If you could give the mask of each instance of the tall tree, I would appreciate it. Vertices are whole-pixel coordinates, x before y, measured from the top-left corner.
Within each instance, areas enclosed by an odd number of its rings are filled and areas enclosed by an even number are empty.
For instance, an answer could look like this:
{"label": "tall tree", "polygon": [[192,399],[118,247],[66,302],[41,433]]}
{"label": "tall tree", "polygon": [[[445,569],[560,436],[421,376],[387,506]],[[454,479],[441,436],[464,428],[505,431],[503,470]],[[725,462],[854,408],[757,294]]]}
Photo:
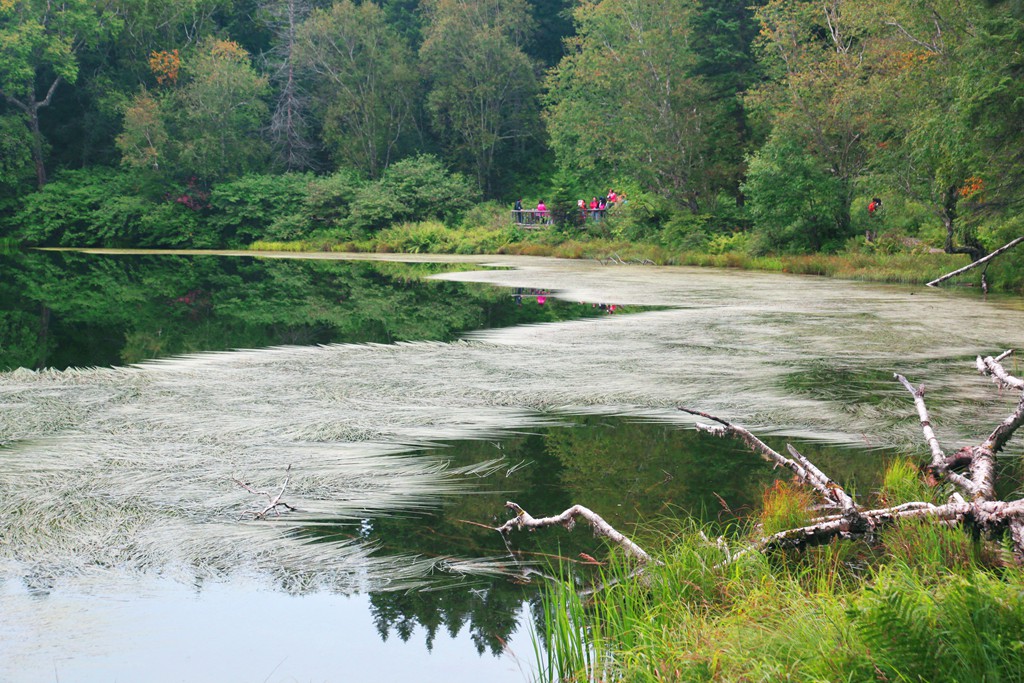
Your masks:
{"label": "tall tree", "polygon": [[275,36],[274,44],[267,58],[270,81],[275,93],[274,107],[267,132],[277,165],[287,171],[307,170],[313,167],[314,144],[310,141],[310,101],[301,81],[301,65],[297,57],[299,27],[312,10],[308,0],[267,0],[262,9],[262,13]]}
{"label": "tall tree", "polygon": [[191,55],[178,61],[176,51],[154,54],[151,63],[162,88],[155,93],[142,90],[125,110],[124,130],[117,140],[124,164],[136,168],[149,168],[182,179],[193,177],[204,183],[217,182],[260,169],[266,160],[267,150],[260,134],[267,118],[267,79],[256,73],[246,51],[233,41],[208,39],[201,42]]}
{"label": "tall tree", "polygon": [[761,26],[759,42],[763,65],[771,79],[751,94],[747,101],[770,123],[773,138],[780,142],[778,148],[810,155],[836,181],[830,184],[837,193],[833,226],[825,233],[836,239],[849,235],[851,227],[850,207],[857,185],[868,163],[871,133],[875,125],[876,113],[872,104],[873,90],[869,88],[875,63],[868,59],[865,45],[874,28],[872,8],[849,0],[829,0],[823,4],[815,1],[771,0],[755,12]]}
{"label": "tall tree", "polygon": [[329,9],[314,11],[297,32],[297,55],[302,64],[314,74],[316,83],[314,90],[316,106],[323,119],[323,133],[325,141],[339,163],[355,167],[376,178],[394,159],[402,144],[415,128],[414,113],[420,87],[412,53],[395,29],[389,26],[382,10],[370,1],[355,5],[349,0],[340,0]]}
{"label": "tall tree", "polygon": [[108,73],[115,66],[125,70],[137,82],[146,80],[149,75],[149,61],[151,53],[175,49],[187,51],[195,47],[200,41],[216,32],[218,28],[216,15],[231,4],[231,0],[176,0],[172,2],[153,2],[149,0],[115,0],[117,14],[123,18],[123,29],[118,36],[111,59],[106,65]]}
{"label": "tall tree", "polygon": [[5,193],[1,190],[8,189],[15,190],[22,185],[33,175],[31,150],[32,146],[29,136],[29,132],[17,116],[0,116],[0,199]]}
{"label": "tall tree", "polygon": [[708,89],[708,122],[704,129],[709,139],[709,147],[715,151],[709,158],[708,175],[712,189],[721,189],[737,196],[737,200],[743,202],[737,190],[745,169],[744,157],[751,152],[756,140],[742,96],[759,82],[761,74],[754,52],[753,44],[759,28],[754,16],[752,5],[759,5],[748,0],[703,0],[692,18],[693,35],[691,44],[697,59],[693,73],[702,78]]}
{"label": "tall tree", "polygon": [[565,40],[574,34],[572,12],[577,0],[528,0],[532,7],[533,29],[525,47],[527,54],[541,63],[546,69],[555,66],[565,53]]}
{"label": "tall tree", "polygon": [[493,191],[498,155],[538,133],[538,83],[534,65],[522,49],[533,27],[525,0],[425,0],[428,20],[420,53],[430,86],[428,105],[434,130],[438,133],[450,159],[469,171],[484,191]]}
{"label": "tall tree", "polygon": [[94,45],[117,33],[122,23],[108,5],[87,0],[4,0],[0,5],[0,95],[22,115],[31,133],[31,149],[38,187],[42,187],[47,180],[44,152],[44,141],[39,122],[40,109],[50,106],[60,83],[74,84],[79,74],[79,53],[85,47]]}
{"label": "tall tree", "polygon": [[116,144],[122,155],[122,165],[143,172],[159,172],[166,162],[164,158],[168,150],[168,137],[164,117],[159,100],[148,91],[144,90],[135,96],[124,112],[122,132],[117,136]]}
{"label": "tall tree", "polygon": [[[865,61],[871,64],[871,87],[861,87],[872,95],[864,104],[871,106],[875,126],[870,161],[873,178],[931,209],[946,231],[945,250],[950,253],[967,253],[976,259],[986,253],[969,222],[962,221],[965,198],[976,203],[983,163],[979,151],[979,130],[967,112],[969,91],[974,81],[984,80],[1009,60],[980,45],[978,26],[984,15],[981,4],[954,0],[894,0],[871,10],[871,32],[863,37]],[[995,116],[1004,117],[1003,109]]]}
{"label": "tall tree", "polygon": [[1019,216],[1024,200],[1024,50],[1024,7],[1019,3],[1001,2],[985,13],[963,51],[962,62],[968,66],[960,71],[962,124],[975,133],[978,149],[972,175],[985,179],[983,199],[978,208],[985,213],[992,211]]}
{"label": "tall tree", "polygon": [[264,99],[268,93],[267,79],[257,74],[251,63],[250,55],[235,42],[214,39],[202,42],[195,55],[182,66],[188,82],[173,97],[175,132],[178,148],[177,156],[179,167],[210,183],[261,168],[266,159],[266,149],[259,133],[266,123],[267,107]]}
{"label": "tall tree", "polygon": [[629,176],[663,195],[697,212],[700,196],[708,191],[709,138],[707,134],[709,89],[703,78],[694,74],[699,61],[691,43],[695,5],[675,0],[603,0],[579,4],[575,14],[577,32],[569,52],[549,78],[546,117],[551,141],[562,165],[589,173],[594,183]]}

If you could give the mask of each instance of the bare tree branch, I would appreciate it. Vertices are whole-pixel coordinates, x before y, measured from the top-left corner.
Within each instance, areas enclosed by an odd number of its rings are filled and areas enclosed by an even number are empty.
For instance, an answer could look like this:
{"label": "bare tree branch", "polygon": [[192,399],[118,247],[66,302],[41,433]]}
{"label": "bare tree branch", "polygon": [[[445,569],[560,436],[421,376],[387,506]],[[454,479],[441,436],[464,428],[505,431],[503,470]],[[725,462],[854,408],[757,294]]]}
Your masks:
{"label": "bare tree branch", "polygon": [[526,529],[533,530],[553,526],[562,526],[570,530],[575,526],[576,517],[582,518],[588,522],[597,536],[605,537],[622,548],[631,556],[643,563],[648,563],[651,559],[650,555],[628,538],[619,532],[593,511],[581,505],[574,505],[558,515],[538,519],[533,517],[514,502],[506,502],[506,508],[514,511],[517,515],[501,526],[495,529],[504,536],[513,529]]}
{"label": "bare tree branch", "polygon": [[812,486],[822,497],[826,505],[842,508],[846,511],[855,510],[855,505],[851,497],[833,480],[825,475],[790,445],[786,445],[794,459],[787,458],[770,447],[747,430],[704,412],[683,407],[678,407],[681,411],[717,422],[722,426],[713,426],[696,423],[697,429],[716,436],[724,437],[728,436],[740,439],[754,451],[770,462],[791,469],[798,479]]}
{"label": "bare tree branch", "polygon": [[281,485],[280,490],[275,496],[266,491],[259,491],[255,490],[248,484],[236,478],[231,478],[234,482],[249,492],[258,495],[265,495],[268,499],[268,504],[260,510],[249,510],[245,514],[252,515],[253,519],[265,519],[271,511],[280,517],[279,507],[283,507],[290,511],[296,511],[298,509],[281,500],[286,489],[290,481],[290,476],[291,464],[286,469],[286,476]]}
{"label": "bare tree branch", "polygon": [[[1005,501],[995,499],[995,456],[1024,422],[1024,382],[1006,373],[999,362],[1009,355],[1008,351],[996,357],[977,358],[979,372],[995,377],[1002,386],[1021,388],[1022,394],[1014,411],[1000,423],[980,445],[963,448],[950,456],[944,453],[932,428],[922,387],[914,388],[903,375],[894,375],[913,397],[932,456],[926,470],[932,474],[933,485],[944,479],[956,485],[967,497],[956,491],[943,506],[924,501],[913,501],[897,506],[864,510],[837,484],[791,445],[787,445],[789,459],[774,450],[747,430],[711,414],[683,407],[678,410],[713,421],[718,425],[696,424],[697,429],[716,436],[737,438],[768,461],[791,470],[798,479],[814,488],[829,506],[840,508],[841,513],[817,518],[806,526],[785,530],[760,539],[738,552],[723,548],[726,565],[749,552],[788,548],[800,548],[840,538],[848,539],[870,537],[880,528],[902,520],[919,519],[952,526],[963,525],[994,538],[1009,534],[1017,561],[1024,562],[1024,499]],[[507,502],[506,507],[516,512],[515,517],[496,529],[507,540],[507,534],[514,529],[538,529],[558,525],[572,529],[578,516],[589,522],[595,534],[609,539],[643,564],[652,562],[650,555],[588,508],[576,504],[557,516],[535,519],[514,502]],[[953,470],[967,468],[969,477]]]}

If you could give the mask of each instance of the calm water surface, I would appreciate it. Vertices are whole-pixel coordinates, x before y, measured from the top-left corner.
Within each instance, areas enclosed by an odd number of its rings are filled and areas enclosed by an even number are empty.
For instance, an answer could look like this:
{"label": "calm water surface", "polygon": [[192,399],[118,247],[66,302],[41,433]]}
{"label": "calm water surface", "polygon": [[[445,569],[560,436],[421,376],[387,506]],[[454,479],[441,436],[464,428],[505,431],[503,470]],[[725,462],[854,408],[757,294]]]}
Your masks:
{"label": "calm water surface", "polygon": [[[694,432],[672,407],[684,403],[743,421],[779,448],[791,441],[829,473],[862,492],[876,485],[879,465],[897,450],[920,450],[911,404],[890,379],[896,369],[934,386],[936,424],[955,422],[970,434],[1001,410],[985,381],[964,380],[972,355],[1023,342],[1024,323],[1018,307],[897,288],[873,288],[799,278],[517,261],[515,272],[444,265],[172,256],[102,256],[61,253],[5,257],[0,267],[0,395],[0,490],[9,503],[0,516],[0,604],[10,625],[0,636],[0,680],[161,681],[525,680],[534,666],[529,630],[539,628],[537,587],[508,579],[521,563],[569,562],[602,552],[587,530],[514,536],[511,550],[485,525],[504,522],[504,501],[513,499],[534,514],[552,514],[580,501],[628,533],[685,515],[724,525],[754,508],[777,473],[739,446]],[[242,475],[266,489],[277,487],[288,465],[298,515],[259,523],[244,518],[254,499],[230,481]],[[111,369],[32,374],[15,368],[115,367]],[[171,357],[283,346],[274,350]]]}

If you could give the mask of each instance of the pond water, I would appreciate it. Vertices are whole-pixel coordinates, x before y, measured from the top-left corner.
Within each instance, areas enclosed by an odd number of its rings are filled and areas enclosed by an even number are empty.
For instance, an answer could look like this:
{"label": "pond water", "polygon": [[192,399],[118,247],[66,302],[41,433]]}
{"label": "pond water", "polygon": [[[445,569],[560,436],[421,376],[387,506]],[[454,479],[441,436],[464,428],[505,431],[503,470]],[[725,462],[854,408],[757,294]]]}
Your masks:
{"label": "pond water", "polygon": [[[345,261],[314,255],[303,259],[63,253],[7,256],[0,268],[0,450],[0,604],[10,625],[0,636],[0,680],[290,681],[295,680],[527,680],[534,665],[530,629],[538,628],[537,585],[511,580],[525,563],[573,562],[602,550],[586,530],[513,536],[510,549],[487,525],[502,523],[509,498],[537,516],[583,502],[626,533],[640,533],[686,515],[725,524],[757,506],[763,488],[778,474],[737,444],[701,435],[675,406],[697,407],[746,425],[777,447],[792,442],[831,475],[863,492],[876,484],[880,465],[895,452],[923,452],[912,403],[891,372],[926,383],[936,429],[948,448],[978,439],[1010,405],[971,369],[973,357],[1021,345],[1024,317],[1016,299],[982,301],[962,294],[758,274],[504,257]],[[265,499],[241,487],[277,492],[287,477],[284,499],[299,511],[254,520]]]}
{"label": "pond water", "polygon": [[428,340],[449,341],[470,330],[589,317],[605,312],[591,306],[545,297],[542,290],[520,288],[511,291],[488,286],[425,280],[428,275],[459,269],[460,265],[383,263],[123,254],[101,256],[71,252],[34,252],[0,255],[0,370],[124,365],[151,359],[190,353],[296,344],[359,343],[387,343]]}

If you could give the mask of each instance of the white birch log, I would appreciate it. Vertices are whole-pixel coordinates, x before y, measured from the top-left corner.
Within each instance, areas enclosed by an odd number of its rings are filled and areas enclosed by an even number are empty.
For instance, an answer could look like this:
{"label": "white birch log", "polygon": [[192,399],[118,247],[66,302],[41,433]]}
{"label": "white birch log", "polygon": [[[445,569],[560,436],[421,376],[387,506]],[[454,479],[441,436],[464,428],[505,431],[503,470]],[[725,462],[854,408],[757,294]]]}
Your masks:
{"label": "white birch log", "polygon": [[788,458],[777,452],[744,428],[734,425],[723,419],[704,412],[679,406],[681,411],[717,422],[718,426],[695,423],[697,429],[716,436],[737,438],[746,443],[751,450],[773,463],[791,470],[799,480],[811,485],[822,497],[827,505],[841,508],[848,511],[856,508],[852,498],[833,480],[825,475],[807,459],[796,451],[791,445],[786,445],[794,459]]}
{"label": "white birch log", "polygon": [[650,555],[627,537],[615,529],[595,512],[581,505],[574,505],[558,515],[541,518],[534,518],[517,504],[510,501],[506,503],[506,508],[513,510],[517,515],[495,530],[504,535],[514,529],[521,530],[525,529],[532,530],[555,526],[562,526],[570,530],[574,527],[576,518],[582,518],[590,524],[595,535],[607,538],[620,547],[629,555],[643,563],[651,562]]}
{"label": "white birch log", "polygon": [[973,497],[975,490],[974,482],[958,473],[951,470],[949,465],[950,460],[943,451],[932,427],[930,417],[924,399],[924,387],[914,388],[911,384],[903,375],[896,373],[895,377],[912,395],[917,409],[923,434],[932,454],[932,459],[928,470],[938,478],[944,478],[952,483],[969,496]]}
{"label": "white birch log", "polygon": [[[739,552],[724,551],[726,565],[749,552],[802,547],[829,541],[835,538],[855,538],[873,535],[881,527],[906,519],[922,519],[950,525],[968,524],[993,538],[1008,533],[1018,561],[1024,563],[1024,499],[1009,501],[995,500],[995,457],[1024,422],[1024,389],[1015,410],[996,427],[981,445],[961,449],[951,456],[944,453],[932,428],[922,386],[916,389],[903,375],[894,375],[913,396],[924,436],[932,455],[928,468],[935,481],[946,479],[959,488],[943,506],[917,500],[893,507],[862,510],[842,488],[791,445],[787,445],[791,458],[783,456],[745,429],[708,413],[683,407],[678,410],[711,420],[718,425],[695,423],[698,429],[719,437],[732,437],[741,440],[754,452],[776,465],[786,467],[800,480],[815,489],[829,506],[841,508],[842,513],[817,518],[808,525],[783,531],[760,539]],[[572,529],[578,516],[589,522],[595,534],[609,539],[643,564],[653,561],[650,555],[588,508],[576,504],[554,517],[534,518],[514,502],[507,502],[506,507],[516,512],[515,517],[496,529],[504,536],[514,529],[537,529],[558,525]],[[1010,352],[995,357],[977,358],[979,372],[995,377],[1002,387],[1024,388],[1024,382],[1005,372],[1000,363]],[[970,477],[952,470],[966,466]]]}
{"label": "white birch log", "polygon": [[1008,373],[1000,362],[1014,351],[1009,349],[999,356],[994,358],[990,356],[983,359],[979,355],[976,361],[978,369],[983,375],[990,376],[1002,387],[1011,389],[1024,390],[1024,379],[1018,378]]}
{"label": "white birch log", "polygon": [[1012,248],[1024,240],[1024,236],[1015,239],[984,257],[973,262],[967,266],[961,268],[928,282],[925,286],[933,287],[944,281],[954,277],[986,263],[1002,253]]}

